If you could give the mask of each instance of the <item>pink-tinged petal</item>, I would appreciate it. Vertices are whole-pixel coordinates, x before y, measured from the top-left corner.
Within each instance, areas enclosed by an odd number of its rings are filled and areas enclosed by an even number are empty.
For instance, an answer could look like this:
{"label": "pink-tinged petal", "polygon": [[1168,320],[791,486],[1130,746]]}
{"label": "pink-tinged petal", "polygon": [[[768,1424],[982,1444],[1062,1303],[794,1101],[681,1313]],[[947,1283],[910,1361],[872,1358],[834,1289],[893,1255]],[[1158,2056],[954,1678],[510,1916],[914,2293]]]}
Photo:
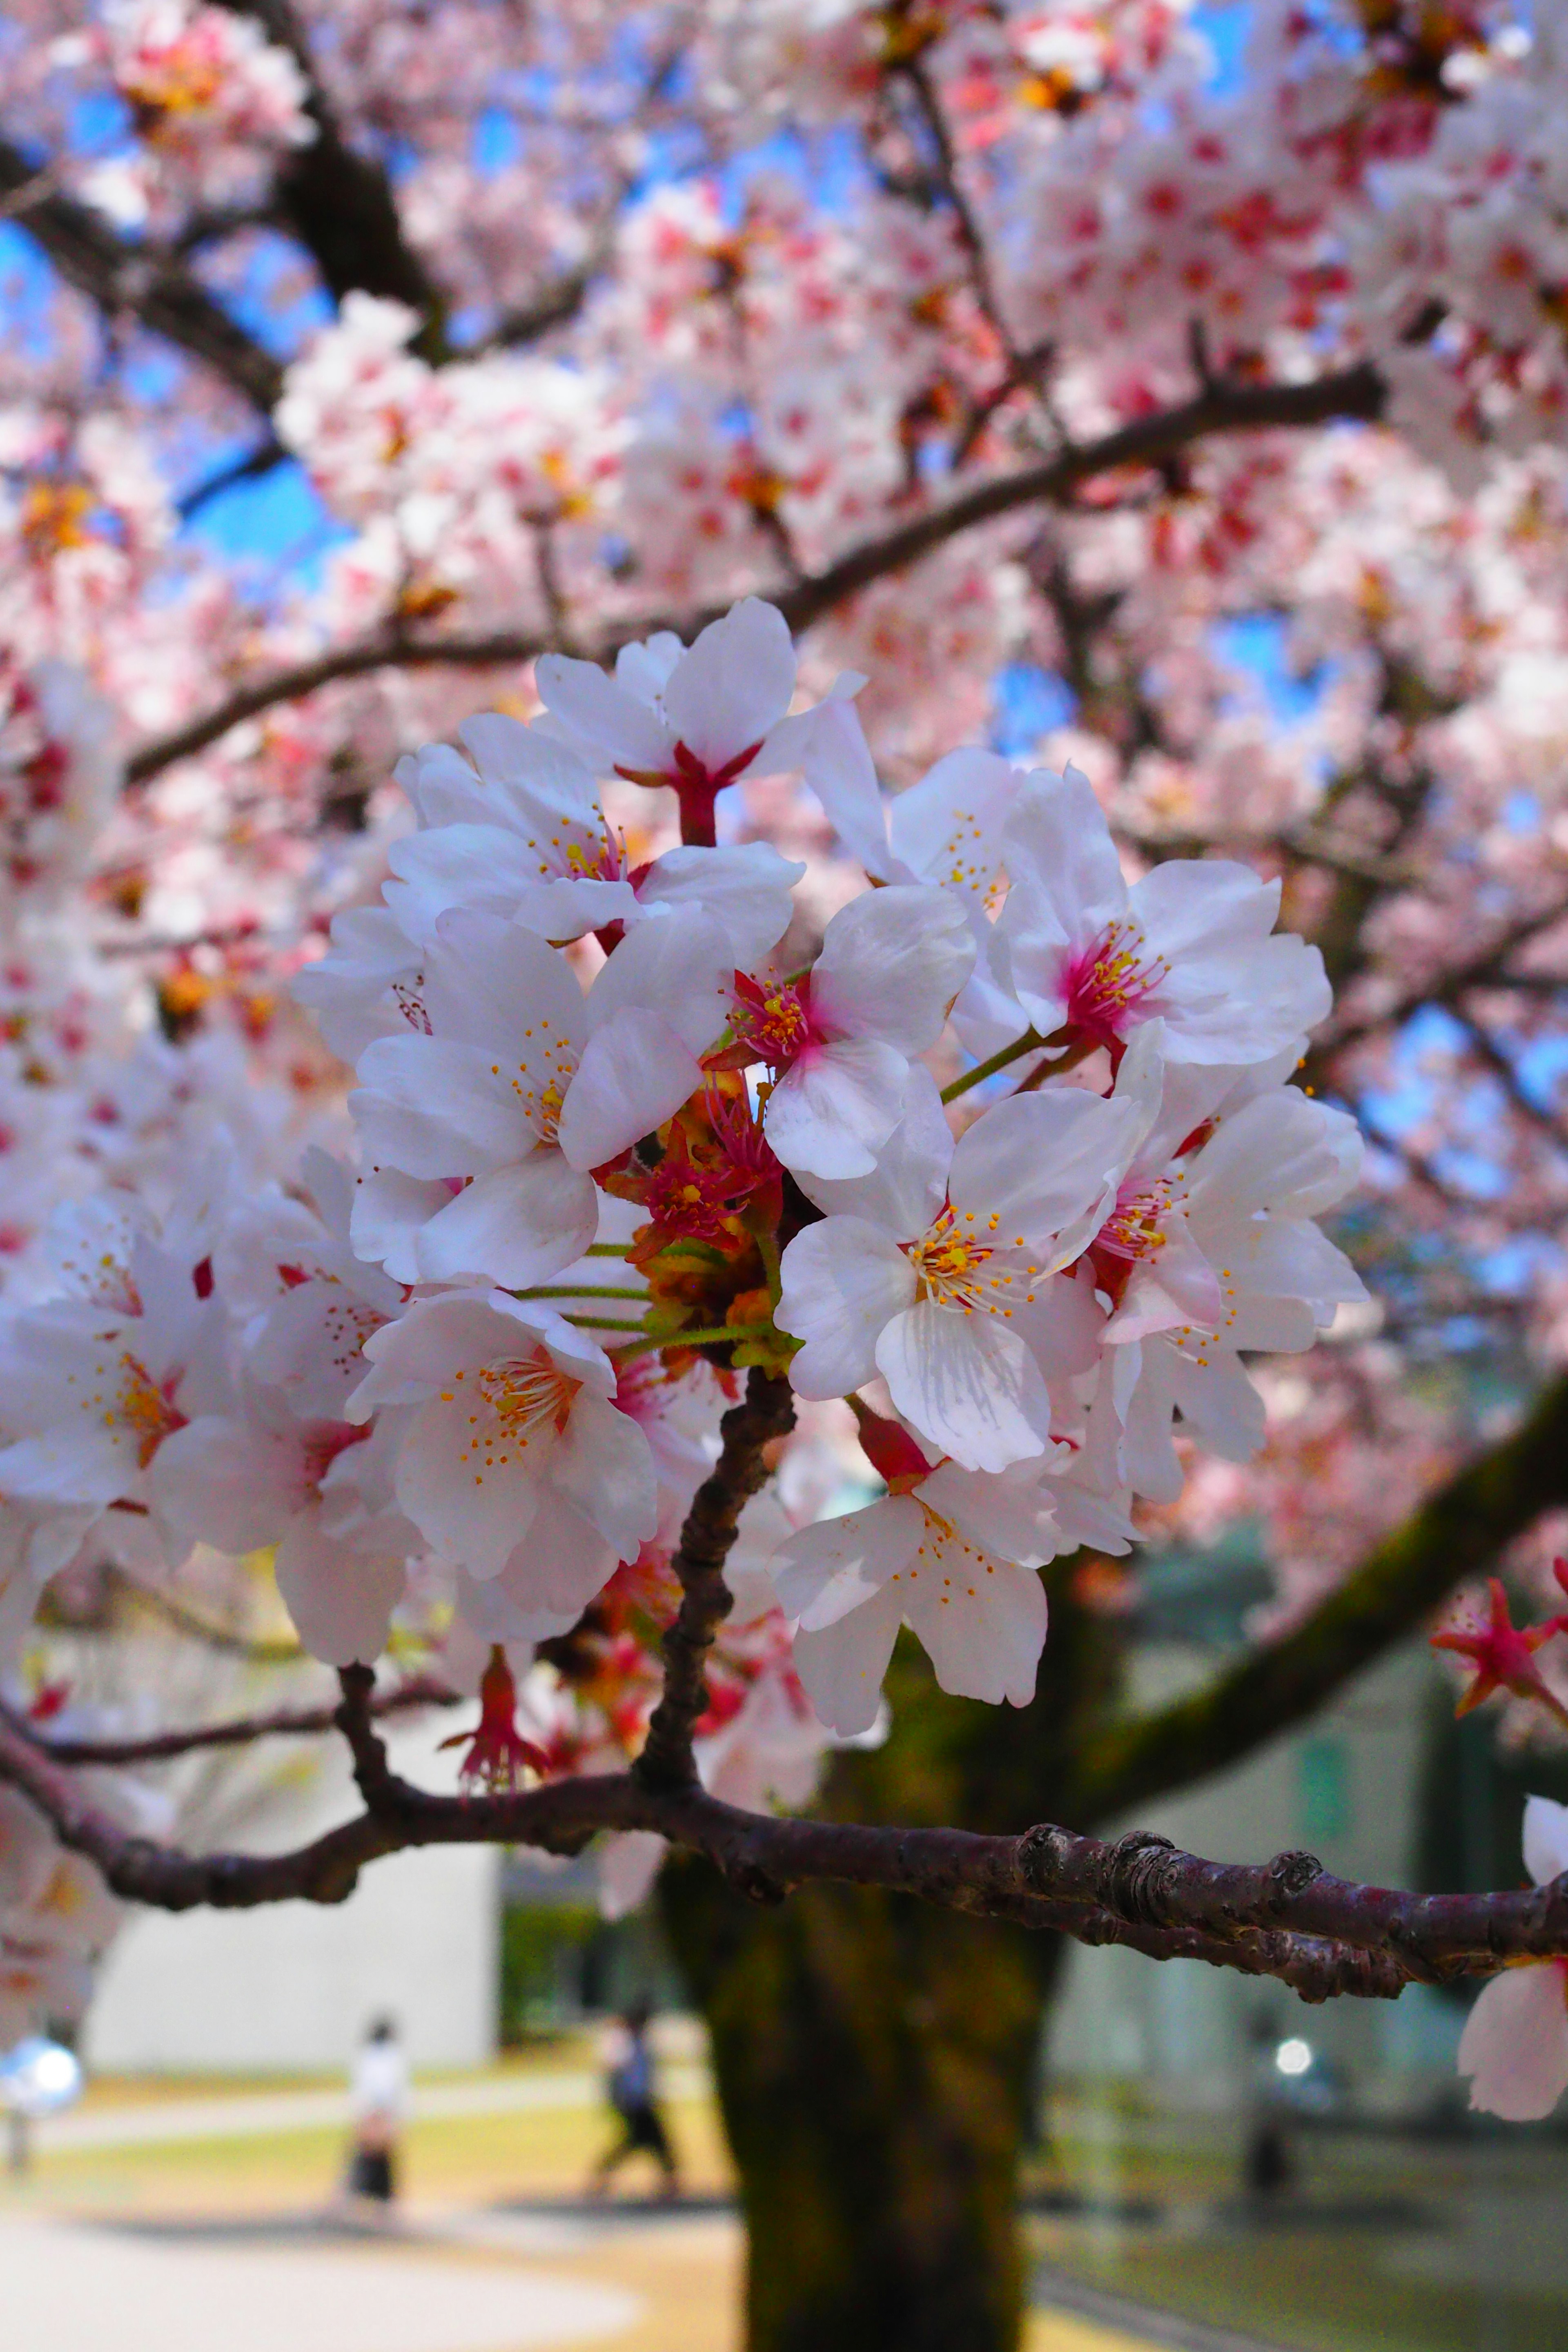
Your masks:
{"label": "pink-tinged petal", "polygon": [[992,1704],[1026,1705],[1034,1695],[1037,1664],[1047,1633],[1047,1599],[1038,1573],[988,1556],[963,1543],[946,1542],[929,1549],[905,1594],[905,1614],[930,1657],[940,1686],[952,1695]]}
{"label": "pink-tinged petal", "polygon": [[793,914],[792,887],[806,871],[804,863],[784,859],[768,843],[750,842],[736,845],[710,848],[691,845],[679,845],[653,862],[637,887],[637,902],[641,913],[679,912],[683,917],[699,908],[718,922],[727,940],[731,966],[745,971],[761,962],[787,929]]}
{"label": "pink-tinged petal", "polygon": [[918,1503],[909,1496],[889,1496],[858,1511],[810,1525],[791,1536],[773,1557],[772,1576],[780,1608],[810,1632],[832,1625],[879,1592],[895,1572],[907,1566],[922,1537],[926,1519]]}
{"label": "pink-tinged petal", "polygon": [[650,1894],[668,1848],[666,1840],[654,1832],[613,1832],[602,1840],[595,1852],[597,1894],[601,1916],[612,1923],[637,1910]]}
{"label": "pink-tinged petal", "polygon": [[406,1584],[406,1565],[400,1556],[334,1538],[323,1531],[317,1511],[302,1510],[287,1528],[276,1550],[274,1570],[279,1589],[302,1643],[311,1654],[334,1666],[374,1663],[385,1647],[392,1613],[402,1599]]}
{"label": "pink-tinged petal", "polygon": [[1152,868],[1130,891],[1130,907],[1153,950],[1173,964],[1180,959],[1257,944],[1270,935],[1280,907],[1281,885],[1278,878],[1263,881],[1251,867],[1238,862],[1215,859],[1168,859]]}
{"label": "pink-tinged petal", "polygon": [[1084,948],[1127,908],[1128,894],[1114,841],[1091,786],[1080,772],[1069,766],[1061,779],[1038,771],[1026,777],[1005,831],[1004,856],[1013,885],[1000,922],[1021,961],[1055,947]]}
{"label": "pink-tinged petal", "polygon": [[1024,777],[1002,756],[978,747],[964,747],[942,756],[921,781],[898,794],[891,803],[889,822],[894,852],[911,874],[921,879],[971,897],[985,898],[1000,859],[1001,825],[1022,792]]}
{"label": "pink-tinged petal", "polygon": [[[941,1464],[915,1491],[915,1497],[996,1559],[1033,1570],[1046,1563],[1061,1549],[1056,1525],[1057,1486],[1042,1474],[1043,1464],[1030,1460],[1002,1475],[975,1474],[951,1463]],[[1054,1457],[1059,1463],[1067,1449],[1058,1448]]]}
{"label": "pink-tinged petal", "polygon": [[516,1547],[497,1580],[512,1605],[531,1622],[529,1638],[538,1640],[574,1623],[613,1575],[618,1555],[593,1522],[551,1485],[542,1484],[526,1538]]}
{"label": "pink-tinged petal", "polygon": [[349,1097],[366,1162],[395,1167],[414,1177],[432,1179],[478,1173],[524,1157],[539,1139],[540,1118],[510,1084],[510,1072],[499,1068],[495,1053],[475,1045],[412,1034],[375,1040],[361,1057],[362,1086]]}
{"label": "pink-tinged petal", "polygon": [[652,1455],[647,1437],[637,1423],[609,1402],[585,1391],[578,1395],[566,1424],[551,1450],[548,1476],[556,1493],[589,1521],[623,1560],[634,1559],[641,1544],[654,1533],[658,1520],[657,1484]]}
{"label": "pink-tinged petal", "polygon": [[347,1402],[345,1418],[365,1421],[377,1407],[393,1404],[418,1404],[453,1385],[451,1373],[514,1356],[541,1337],[538,1323],[502,1292],[467,1292],[416,1300],[397,1320],[387,1323],[365,1343],[366,1375]]}
{"label": "pink-tinged petal", "polygon": [[1182,1328],[1215,1331],[1223,1326],[1229,1307],[1217,1275],[1193,1238],[1184,1218],[1168,1217],[1161,1229],[1161,1245],[1135,1263],[1121,1305],[1104,1331],[1109,1343],[1121,1343],[1161,1331]]}
{"label": "pink-tinged petal", "polygon": [[868,1176],[846,1180],[822,1180],[803,1171],[800,1181],[811,1199],[829,1216],[848,1215],[866,1219],[900,1239],[913,1240],[926,1232],[938,1215],[945,1199],[954,1143],[936,1082],[923,1064],[910,1065],[904,1076],[900,1123],[879,1151],[876,1171]]}
{"label": "pink-tinged petal", "polygon": [[704,630],[668,677],[662,699],[672,733],[711,772],[718,771],[763,740],[786,711],[795,689],[796,660],[788,629],[777,609],[750,596]]}
{"label": "pink-tinged petal", "polygon": [[372,1167],[356,1178],[350,1229],[353,1248],[362,1259],[383,1265],[392,1280],[410,1286],[419,1280],[416,1241],[423,1227],[453,1196],[446,1181],[414,1178],[396,1169]]}
{"label": "pink-tinged petal", "polygon": [[[493,1580],[477,1580],[459,1566],[454,1578],[458,1638],[467,1649],[466,1635],[474,1634],[482,1658],[495,1643],[506,1643],[514,1673],[523,1671],[522,1659],[533,1644],[571,1630],[583,1612],[578,1607],[551,1611],[532,1608],[513,1599],[508,1585],[507,1571]],[[477,1688],[479,1669],[476,1664],[472,1681]]]}
{"label": "pink-tinged petal", "polygon": [[1224,1460],[1241,1465],[1250,1460],[1262,1445],[1267,1430],[1263,1402],[1237,1358],[1222,1349],[1204,1347],[1194,1340],[1187,1353],[1161,1341],[1150,1343],[1150,1352],[1168,1356],[1170,1391],[1192,1437],[1200,1447]]}
{"label": "pink-tinged petal", "polygon": [[939,1039],[950,1008],[974,968],[975,946],[963,908],[954,897],[937,888],[893,887],[861,894],[832,917],[810,979],[813,1018],[827,1036],[881,1037],[909,1056],[923,1051]]}
{"label": "pink-tinged petal", "polygon": [[833,1398],[855,1390],[875,1375],[877,1339],[889,1321],[914,1303],[917,1282],[906,1258],[884,1231],[858,1217],[832,1217],[803,1230],[786,1248],[781,1260],[782,1293],[777,1317],[780,1327],[807,1343],[792,1361],[790,1378],[797,1393],[812,1399]]}
{"label": "pink-tinged petal", "polygon": [[628,1009],[617,1013],[590,1038],[560,1115],[558,1135],[561,1152],[571,1166],[585,1171],[610,1161],[667,1120],[702,1084],[701,1065],[660,1012]]}
{"label": "pink-tinged petal", "polygon": [[1568,1975],[1561,1962],[1550,1961],[1508,1969],[1483,1989],[1466,2023],[1458,2055],[1458,2072],[1471,2078],[1470,2106],[1515,2122],[1537,2121],[1550,2114],[1568,2084]]}
{"label": "pink-tinged petal", "polygon": [[1535,1884],[1543,1886],[1568,1871],[1568,1807],[1541,1796],[1531,1795],[1527,1799],[1523,1826],[1523,1859]]}
{"label": "pink-tinged petal", "polygon": [[628,881],[565,877],[533,881],[517,892],[510,909],[513,920],[549,942],[571,942],[593,931],[637,919],[637,900]]}
{"label": "pink-tinged petal", "polygon": [[422,829],[432,830],[454,824],[486,821],[490,813],[484,786],[470,763],[447,743],[427,744],[398,760],[394,775],[414,808]]}
{"label": "pink-tinged petal", "polygon": [[535,685],[544,705],[605,770],[663,772],[673,751],[672,739],[647,704],[590,662],[548,654],[535,665]]}
{"label": "pink-tinged petal", "polygon": [[1169,1028],[1167,1050],[1171,1060],[1214,1065],[1249,1064],[1264,1060],[1301,1041],[1330,1012],[1332,995],[1319,950],[1290,933],[1262,940],[1256,947],[1179,961],[1160,982],[1158,1001]]}
{"label": "pink-tinged petal", "polygon": [[771,1092],[763,1115],[767,1140],[783,1164],[800,1174],[831,1181],[868,1177],[877,1170],[878,1156],[902,1116],[908,1064],[902,1053],[873,1037],[838,1039],[822,1047],[807,1050]]}
{"label": "pink-tinged petal", "polygon": [[872,1729],[880,1709],[882,1684],[901,1620],[900,1587],[889,1582],[873,1598],[822,1632],[795,1631],[793,1645],[795,1670],[820,1721],[843,1737],[856,1737]]}
{"label": "pink-tinged petal", "polygon": [[292,1515],[303,1506],[308,1495],[302,1432],[290,1435],[248,1421],[202,1416],[163,1440],[147,1475],[147,1496],[155,1510],[184,1536],[231,1554],[242,1554],[277,1541]]}
{"label": "pink-tinged petal", "polygon": [[898,1410],[921,1435],[967,1469],[995,1472],[1042,1454],[1051,1441],[1049,1396],[1038,1367],[1022,1340],[995,1316],[942,1307],[928,1300],[890,1321],[877,1343],[876,1360]]}
{"label": "pink-tinged petal", "polygon": [[514,814],[527,809],[548,814],[575,829],[584,840],[602,837],[603,819],[595,773],[569,746],[503,713],[483,713],[466,720],[457,731],[479,769],[488,792],[487,806],[495,803]]}
{"label": "pink-tinged petal", "polygon": [[1108,1213],[1138,1137],[1138,1108],[1127,1100],[1100,1097],[1074,1087],[1007,1098],[991,1108],[960,1138],[953,1153],[949,1189],[953,1208],[962,1216],[973,1211],[983,1239],[989,1218],[999,1221],[991,1230],[1001,1248],[1043,1243],[1053,1266],[1074,1257]]}
{"label": "pink-tinged petal", "polygon": [[656,1013],[695,1055],[713,1045],[727,1024],[731,1004],[730,984],[733,969],[728,937],[714,916],[695,909],[679,920],[640,923],[627,933],[596,977],[587,1001],[586,1020],[593,1034],[627,1011]]}
{"label": "pink-tinged petal", "polygon": [[1257,1097],[1221,1121],[1215,1132],[1194,1157],[1189,1180],[1192,1213],[1200,1235],[1211,1215],[1224,1218],[1227,1231],[1258,1210],[1300,1218],[1311,1218],[1337,1206],[1358,1180],[1364,1149],[1353,1121],[1344,1113],[1310,1099],[1296,1087],[1284,1087]]}
{"label": "pink-tinged petal", "polygon": [[498,1575],[531,1525],[541,1489],[531,1450],[501,1441],[487,1444],[496,1434],[494,1422],[457,1383],[419,1408],[404,1435],[395,1477],[398,1503],[435,1551],[462,1564],[479,1580]]}
{"label": "pink-tinged petal", "polygon": [[571,1167],[560,1152],[542,1148],[512,1165],[480,1177],[445,1204],[422,1228],[414,1245],[419,1281],[444,1281],[478,1276],[507,1287],[522,1287],[546,1281],[583,1255],[598,1228],[598,1196],[591,1178]]}

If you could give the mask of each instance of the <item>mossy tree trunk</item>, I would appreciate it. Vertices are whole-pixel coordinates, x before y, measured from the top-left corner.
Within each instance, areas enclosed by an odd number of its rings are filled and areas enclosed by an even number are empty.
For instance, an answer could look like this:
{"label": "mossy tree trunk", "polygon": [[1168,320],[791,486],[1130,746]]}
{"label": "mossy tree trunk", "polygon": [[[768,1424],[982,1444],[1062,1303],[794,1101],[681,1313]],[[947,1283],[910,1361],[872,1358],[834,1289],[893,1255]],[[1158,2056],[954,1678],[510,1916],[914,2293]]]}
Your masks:
{"label": "mossy tree trunk", "polygon": [[[760,1909],[729,1892],[704,1864],[679,1862],[664,1874],[663,1906],[679,1958],[710,2030],[719,2096],[740,2179],[748,2236],[748,2352],[1014,2352],[1020,2337],[1026,2278],[1016,2210],[1019,2159],[1033,2115],[1039,2020],[1058,1956],[1057,1940],[865,1889],[819,1885],[800,1890],[776,1909]],[[977,1828],[1020,1828],[1049,1812],[1067,1762],[1069,1715],[1103,1698],[1110,1660],[1107,1629],[1073,1605],[1066,1576],[1053,1594],[1052,1636],[1039,1694],[1030,1710],[986,1709],[943,1698],[917,1654],[900,1645],[889,1687],[896,1729],[883,1750],[836,1758],[824,1808],[841,1818],[960,1821]]]}

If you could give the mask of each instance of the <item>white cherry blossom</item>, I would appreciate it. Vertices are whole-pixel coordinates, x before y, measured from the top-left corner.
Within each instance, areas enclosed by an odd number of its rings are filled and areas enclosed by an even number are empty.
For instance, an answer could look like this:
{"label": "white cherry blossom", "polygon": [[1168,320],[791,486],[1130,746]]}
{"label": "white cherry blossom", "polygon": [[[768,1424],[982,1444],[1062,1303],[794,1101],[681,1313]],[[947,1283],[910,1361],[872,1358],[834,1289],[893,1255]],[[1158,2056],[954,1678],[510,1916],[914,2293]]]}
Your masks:
{"label": "white cherry blossom", "polygon": [[461,1564],[480,1581],[504,1577],[513,1598],[552,1620],[570,1610],[569,1623],[606,1579],[616,1559],[632,1559],[658,1523],[656,1479],[648,1441],[636,1421],[615,1405],[616,1370],[597,1344],[542,1305],[519,1302],[501,1291],[474,1291],[421,1298],[366,1343],[373,1368],[347,1408],[351,1419],[363,1419],[380,1406],[408,1406],[394,1478],[398,1503],[437,1554]]}
{"label": "white cherry blossom", "polygon": [[590,1170],[616,1158],[669,1117],[702,1083],[699,1057],[721,1030],[728,1006],[729,943],[710,916],[640,926],[626,935],[584,996],[567,961],[521,925],[458,908],[438,922],[420,1004],[426,1026],[373,1042],[360,1057],[361,1089],[351,1098],[365,1159],[352,1223],[354,1246],[404,1283],[479,1276],[517,1286],[542,1282],[580,1256],[595,1237],[599,1200]]}
{"label": "white cherry blossom", "polygon": [[806,1183],[827,1216],[797,1235],[784,1253],[780,1324],[806,1343],[793,1362],[791,1379],[803,1396],[821,1398],[851,1392],[881,1372],[898,1410],[924,1439],[969,1469],[995,1471],[1043,1453],[1052,1439],[1050,1395],[1034,1347],[1050,1344],[1049,1278],[1077,1257],[1103,1218],[1137,1138],[1136,1106],[1066,1087],[1011,1097],[989,1109],[954,1145],[933,1082],[919,1065],[911,1071],[905,1116],[874,1175],[840,1184]]}
{"label": "white cherry blossom", "polygon": [[1250,867],[1221,860],[1167,860],[1130,887],[1102,812],[1087,778],[1070,766],[1064,776],[1032,775],[1005,829],[1005,851],[1012,886],[997,924],[998,963],[1027,1022],[1044,1038],[1066,1028],[1118,1054],[1142,1024],[1163,1020],[1165,1056],[1172,1062],[1235,1065],[1263,1061],[1301,1042],[1330,1008],[1330,992],[1319,951],[1291,934],[1273,934],[1281,886],[1260,881]]}

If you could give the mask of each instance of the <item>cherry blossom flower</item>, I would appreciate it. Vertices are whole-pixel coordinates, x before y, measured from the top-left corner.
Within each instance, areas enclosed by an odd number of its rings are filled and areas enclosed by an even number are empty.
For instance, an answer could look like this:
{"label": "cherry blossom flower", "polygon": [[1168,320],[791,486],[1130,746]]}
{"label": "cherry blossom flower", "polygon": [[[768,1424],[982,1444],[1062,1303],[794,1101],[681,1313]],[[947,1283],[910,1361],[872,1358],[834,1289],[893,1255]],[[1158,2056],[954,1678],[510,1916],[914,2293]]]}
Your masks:
{"label": "cherry blossom flower", "polygon": [[890,1491],[866,1508],[805,1527],[788,1538],[772,1564],[779,1601],[795,1622],[793,1654],[817,1716],[839,1734],[865,1733],[878,1718],[882,1680],[900,1623],[909,1623],[931,1656],[941,1687],[960,1696],[1024,1706],[1033,1696],[1037,1663],[1046,1637],[1047,1602],[1037,1570],[1058,1549],[1050,1469],[1067,1448],[992,1476],[931,1461],[896,1426],[881,1423],[897,1450],[880,1449]]}
{"label": "cherry blossom flower", "polygon": [[942,893],[928,889],[892,887],[866,894],[840,910],[828,925],[818,958],[801,982],[758,982],[736,973],[734,1056],[764,1063],[773,1074],[762,1123],[769,1144],[784,1164],[797,1172],[827,1180],[868,1176],[901,1116],[910,1058],[937,1042],[949,1013],[973,966],[973,948],[960,910]]}
{"label": "cherry blossom flower", "polygon": [[[1458,2055],[1458,2072],[1470,2077],[1470,2106],[1513,2122],[1534,2121],[1550,2114],[1568,2084],[1568,1961],[1511,1964],[1484,1987],[1466,2023]],[[1549,1885],[1568,1870],[1568,1807],[1531,1795],[1526,1803],[1523,1835],[1525,1864],[1536,1885]]]}
{"label": "cherry blossom flower", "polygon": [[997,925],[998,945],[1010,984],[1026,1020],[1043,1039],[1065,1031],[1120,1054],[1140,1025],[1157,1017],[1164,1022],[1164,1053],[1171,1062],[1233,1065],[1262,1061],[1304,1043],[1306,1034],[1329,1010],[1330,995],[1320,952],[1291,934],[1270,935],[1279,902],[1279,885],[1261,883],[1249,867],[1217,860],[1167,860],[1129,888],[1100,807],[1086,777],[1072,768],[1062,778],[1033,778],[1005,829],[1011,888]]}
{"label": "cherry blossom flower", "polygon": [[565,961],[521,925],[458,908],[440,919],[418,1007],[425,1025],[372,1042],[359,1060],[360,1089],[352,1099],[365,1158],[352,1223],[355,1246],[405,1283],[478,1275],[515,1285],[541,1282],[578,1258],[595,1237],[599,1202],[590,1170],[615,1159],[668,1118],[702,1082],[699,1055],[715,1041],[727,1010],[728,940],[710,917],[641,925],[627,933],[584,997]]}
{"label": "cherry blossom flower", "polygon": [[349,1418],[363,1422],[378,1407],[409,1406],[394,1474],[397,1502],[433,1549],[481,1580],[507,1577],[510,1591],[549,1622],[540,1630],[556,1632],[563,1612],[569,1623],[606,1580],[616,1559],[631,1559],[658,1523],[656,1485],[649,1443],[636,1421],[615,1405],[615,1370],[598,1345],[542,1305],[517,1301],[502,1292],[474,1290],[419,1299],[365,1344],[372,1369],[348,1404]]}
{"label": "cherry blossom flower", "polygon": [[882,1373],[897,1409],[920,1434],[967,1469],[995,1471],[1042,1454],[1052,1441],[1050,1397],[1035,1349],[1053,1345],[1051,1276],[1076,1258],[1105,1214],[1136,1138],[1134,1106],[1068,1088],[1012,1097],[991,1108],[954,1145],[930,1074],[911,1069],[906,1115],[873,1175],[831,1185],[807,1182],[827,1216],[797,1235],[784,1253],[779,1322],[805,1343],[791,1366],[792,1382],[807,1398],[846,1394]]}

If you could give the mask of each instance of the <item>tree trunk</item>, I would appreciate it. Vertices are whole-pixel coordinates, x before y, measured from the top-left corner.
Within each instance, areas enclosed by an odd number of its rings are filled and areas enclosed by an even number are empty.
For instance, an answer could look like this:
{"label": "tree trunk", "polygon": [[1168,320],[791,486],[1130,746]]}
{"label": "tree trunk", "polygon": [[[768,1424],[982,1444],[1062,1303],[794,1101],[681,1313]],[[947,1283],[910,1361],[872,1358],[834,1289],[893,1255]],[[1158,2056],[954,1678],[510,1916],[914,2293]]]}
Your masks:
{"label": "tree trunk", "polygon": [[[1058,1940],[865,1889],[816,1885],[764,1911],[730,1893],[705,1864],[679,1860],[664,1872],[661,1899],[678,1957],[710,2031],[719,2098],[740,2179],[749,2242],[746,2305],[750,2352],[1015,2352],[1021,2336],[1025,2278],[1016,2209],[1019,2158],[1033,2118],[1038,2030]],[[1050,1788],[1059,1784],[1072,1716],[1104,1692],[1109,1656],[1105,1628],[1073,1608],[1066,1579],[1054,1596],[1047,1680],[1029,1710],[989,1709],[941,1696],[921,1661],[901,1645],[889,1685],[896,1731],[882,1751],[836,1758],[825,1809],[847,1819],[957,1820],[975,1828],[1020,1828],[1050,1813]]]}

